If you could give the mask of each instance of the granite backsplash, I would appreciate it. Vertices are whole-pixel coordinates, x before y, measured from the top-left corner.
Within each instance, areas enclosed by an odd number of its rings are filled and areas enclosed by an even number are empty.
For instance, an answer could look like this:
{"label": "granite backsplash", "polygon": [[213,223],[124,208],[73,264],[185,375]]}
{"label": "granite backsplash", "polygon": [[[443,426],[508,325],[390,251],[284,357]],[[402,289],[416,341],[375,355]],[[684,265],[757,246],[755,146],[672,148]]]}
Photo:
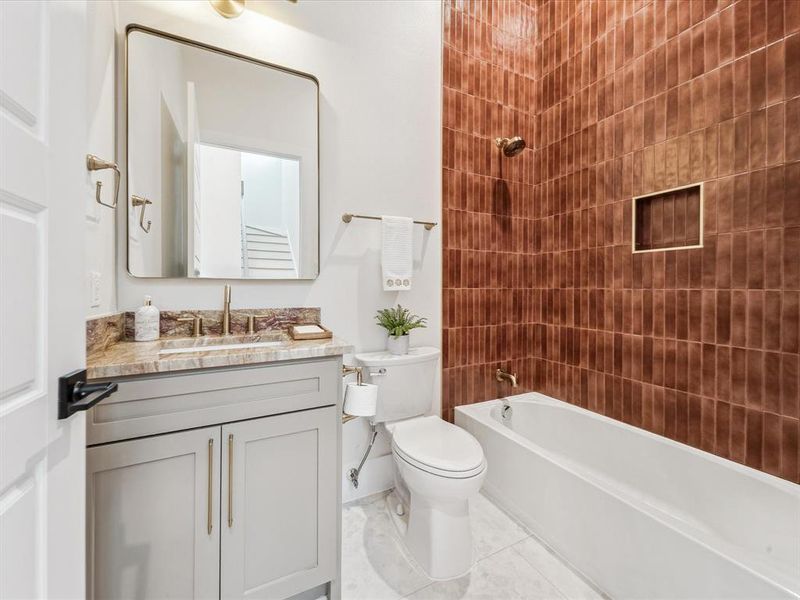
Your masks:
{"label": "granite backsplash", "polygon": [[[320,323],[321,313],[318,307],[310,308],[266,308],[232,309],[230,329],[232,334],[239,335],[247,333],[247,320],[250,315],[255,315],[255,333],[269,331],[287,331],[290,325],[300,323]],[[128,311],[112,315],[88,319],[86,328],[87,354],[104,349],[120,341],[132,341],[134,337],[134,311]],[[204,334],[208,336],[221,335],[222,310],[186,310],[178,311],[162,310],[160,317],[160,337],[187,337],[192,335],[192,323],[179,321],[178,318],[197,315],[203,318]]]}

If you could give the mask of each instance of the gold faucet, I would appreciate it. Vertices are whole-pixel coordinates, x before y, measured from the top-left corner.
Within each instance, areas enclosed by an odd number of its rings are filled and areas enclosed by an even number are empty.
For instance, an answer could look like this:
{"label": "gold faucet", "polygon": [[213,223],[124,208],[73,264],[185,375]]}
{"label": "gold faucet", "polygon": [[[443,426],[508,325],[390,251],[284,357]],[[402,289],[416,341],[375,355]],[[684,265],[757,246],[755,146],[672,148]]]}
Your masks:
{"label": "gold faucet", "polygon": [[502,370],[503,369],[496,369],[496,380],[499,382],[505,381],[509,381],[514,389],[518,386],[517,378],[516,374],[512,374]]}
{"label": "gold faucet", "polygon": [[231,285],[227,284],[224,287],[224,299],[222,321],[222,335],[230,335],[230,317],[231,289]]}
{"label": "gold faucet", "polygon": [[199,315],[192,315],[190,316],[182,317],[177,319],[177,321],[184,322],[192,322],[192,333],[193,337],[200,337],[204,335],[203,330],[203,317]]}

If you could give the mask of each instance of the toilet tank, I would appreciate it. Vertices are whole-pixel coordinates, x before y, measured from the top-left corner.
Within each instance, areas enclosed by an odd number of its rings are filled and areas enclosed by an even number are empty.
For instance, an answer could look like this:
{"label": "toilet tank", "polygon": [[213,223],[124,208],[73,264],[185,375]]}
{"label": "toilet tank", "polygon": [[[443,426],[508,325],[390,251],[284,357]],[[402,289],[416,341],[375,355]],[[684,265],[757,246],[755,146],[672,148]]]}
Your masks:
{"label": "toilet tank", "polygon": [[404,419],[425,414],[431,409],[437,380],[437,368],[440,351],[433,347],[409,348],[409,353],[405,355],[394,355],[386,351],[355,354],[355,359],[363,369],[364,381],[379,385],[376,414],[373,421],[377,423]]}

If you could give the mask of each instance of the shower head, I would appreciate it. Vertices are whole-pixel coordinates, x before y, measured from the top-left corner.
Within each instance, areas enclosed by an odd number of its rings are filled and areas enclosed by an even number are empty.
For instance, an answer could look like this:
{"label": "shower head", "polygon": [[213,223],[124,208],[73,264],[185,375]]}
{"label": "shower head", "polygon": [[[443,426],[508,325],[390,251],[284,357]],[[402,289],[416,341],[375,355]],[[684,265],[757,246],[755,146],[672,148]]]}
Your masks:
{"label": "shower head", "polygon": [[497,147],[501,149],[506,157],[514,157],[523,151],[526,147],[526,143],[523,138],[519,136],[508,138],[496,138],[495,141]]}

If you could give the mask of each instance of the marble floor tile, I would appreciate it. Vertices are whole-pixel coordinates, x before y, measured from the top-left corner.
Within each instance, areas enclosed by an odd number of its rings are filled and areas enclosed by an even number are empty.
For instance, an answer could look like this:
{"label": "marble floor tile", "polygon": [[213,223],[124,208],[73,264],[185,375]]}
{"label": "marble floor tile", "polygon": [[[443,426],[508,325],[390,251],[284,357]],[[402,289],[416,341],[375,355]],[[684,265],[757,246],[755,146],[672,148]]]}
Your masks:
{"label": "marble floor tile", "polygon": [[473,538],[473,558],[477,561],[527,538],[530,534],[526,530],[499,508],[484,494],[480,493],[470,500],[470,515]]}
{"label": "marble floor tile", "polygon": [[402,544],[386,511],[384,497],[343,506],[342,520],[342,597],[347,600],[393,600],[401,598],[429,584],[431,580],[406,556]]}
{"label": "marble floor tile", "polygon": [[384,495],[344,505],[342,518],[343,537],[342,558],[342,595],[344,600],[397,600],[405,597],[414,600],[599,600],[601,596],[487,497],[480,493],[470,503],[470,515],[472,523],[475,564],[469,575],[441,583],[430,579],[407,553],[393,521]]}
{"label": "marble floor tile", "polygon": [[600,600],[604,597],[569,568],[555,555],[535,538],[529,537],[511,547],[517,552],[530,564],[546,577],[551,584],[560,590],[563,595],[571,600]]}
{"label": "marble floor tile", "polygon": [[487,557],[475,564],[470,574],[454,580],[434,583],[408,596],[408,600],[564,600],[564,596],[538,571],[522,558],[513,548],[509,547]]}

